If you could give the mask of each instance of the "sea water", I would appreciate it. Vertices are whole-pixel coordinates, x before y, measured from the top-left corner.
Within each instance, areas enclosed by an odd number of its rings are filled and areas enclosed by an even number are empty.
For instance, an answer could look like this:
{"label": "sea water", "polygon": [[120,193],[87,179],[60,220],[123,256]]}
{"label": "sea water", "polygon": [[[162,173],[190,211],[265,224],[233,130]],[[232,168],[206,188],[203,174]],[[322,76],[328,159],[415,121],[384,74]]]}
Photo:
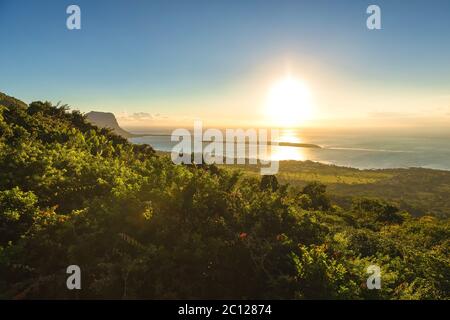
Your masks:
{"label": "sea water", "polygon": [[[412,167],[417,167],[446,170],[450,170],[450,132],[408,132],[399,130],[390,132],[367,130],[348,131],[314,130],[310,131],[291,129],[282,129],[280,133],[280,141],[287,142],[315,144],[322,148],[308,148],[289,146],[271,146],[270,151],[267,156],[272,160],[309,160],[329,164],[365,169],[407,168]],[[131,143],[145,143],[150,145],[156,150],[170,152],[177,142],[171,142],[170,129],[146,131],[153,136],[130,138]],[[236,149],[248,149],[248,145],[235,143]]]}

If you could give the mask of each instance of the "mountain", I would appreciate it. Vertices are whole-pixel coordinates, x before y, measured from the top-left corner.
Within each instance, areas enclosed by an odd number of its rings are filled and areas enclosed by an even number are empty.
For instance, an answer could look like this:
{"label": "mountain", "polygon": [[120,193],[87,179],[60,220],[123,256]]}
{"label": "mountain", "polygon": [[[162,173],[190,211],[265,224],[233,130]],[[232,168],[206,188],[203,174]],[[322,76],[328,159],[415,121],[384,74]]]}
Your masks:
{"label": "mountain", "polygon": [[8,108],[26,108],[28,107],[26,103],[15,98],[7,95],[1,92],[0,93],[0,105],[1,105]]}
{"label": "mountain", "polygon": [[130,138],[136,136],[128,132],[120,127],[113,113],[105,112],[92,111],[86,114],[86,119],[93,124],[101,128],[109,128],[113,130],[117,134],[125,138]]}

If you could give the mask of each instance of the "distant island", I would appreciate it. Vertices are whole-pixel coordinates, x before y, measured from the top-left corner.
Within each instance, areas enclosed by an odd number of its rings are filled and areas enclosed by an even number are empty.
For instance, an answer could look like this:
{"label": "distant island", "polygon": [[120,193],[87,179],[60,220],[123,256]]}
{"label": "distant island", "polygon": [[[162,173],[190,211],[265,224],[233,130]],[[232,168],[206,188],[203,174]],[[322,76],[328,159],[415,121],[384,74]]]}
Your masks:
{"label": "distant island", "polygon": [[[321,149],[322,147],[318,145],[314,144],[305,143],[285,142],[280,142],[270,141],[266,143],[269,145],[287,146],[290,147],[310,148],[316,148]],[[245,141],[244,144],[247,145],[251,144],[253,143],[249,141]],[[204,142],[209,143],[214,141],[208,140],[204,140],[201,142]],[[216,141],[219,142],[225,142],[223,141]]]}
{"label": "distant island", "polygon": [[314,144],[304,143],[284,142],[279,142],[278,145],[281,146],[299,147],[304,148],[317,148],[321,149],[322,147],[318,145]]}

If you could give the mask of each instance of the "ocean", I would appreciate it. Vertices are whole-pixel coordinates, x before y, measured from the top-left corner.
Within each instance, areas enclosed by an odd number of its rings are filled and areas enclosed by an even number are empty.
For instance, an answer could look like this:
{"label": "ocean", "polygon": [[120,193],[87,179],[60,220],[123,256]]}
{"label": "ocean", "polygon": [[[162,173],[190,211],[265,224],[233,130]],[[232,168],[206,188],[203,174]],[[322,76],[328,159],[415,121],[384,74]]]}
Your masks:
{"label": "ocean", "polygon": [[[398,130],[389,132],[378,130],[335,131],[331,130],[312,130],[282,129],[280,133],[280,142],[314,144],[322,148],[309,148],[293,146],[271,146],[265,159],[269,158],[273,160],[298,160],[302,161],[309,160],[322,163],[364,169],[381,169],[418,167],[445,170],[450,170],[450,132],[434,132],[417,130],[409,133],[405,131]],[[128,139],[133,143],[145,143],[151,145],[155,150],[170,151],[177,142],[172,142],[170,137],[171,129],[149,131],[153,136],[136,137]],[[248,150],[249,145],[235,143],[236,150]],[[204,146],[209,143],[203,142]]]}

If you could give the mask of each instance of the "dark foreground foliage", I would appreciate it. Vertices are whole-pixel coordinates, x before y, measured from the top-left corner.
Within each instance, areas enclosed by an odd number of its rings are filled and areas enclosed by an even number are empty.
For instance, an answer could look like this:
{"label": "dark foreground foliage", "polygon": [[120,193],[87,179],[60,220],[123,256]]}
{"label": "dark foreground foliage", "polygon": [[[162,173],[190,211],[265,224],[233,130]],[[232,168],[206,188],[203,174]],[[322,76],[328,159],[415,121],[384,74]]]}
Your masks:
{"label": "dark foreground foliage", "polygon": [[[205,298],[366,299],[446,299],[450,298],[449,221],[429,216],[415,218],[382,200],[357,198],[350,209],[342,209],[330,202],[323,184],[314,183],[300,189],[279,184],[275,177],[257,178],[211,166],[176,166],[166,156],[157,156],[151,147],[134,145],[104,129],[97,128],[87,123],[81,114],[49,103],[33,102],[29,106],[0,93],[0,298],[148,298],[152,299]],[[70,291],[66,287],[66,267],[73,264],[80,265],[82,273],[82,289]],[[373,264],[380,265],[382,273],[382,290],[367,290],[367,267]]]}

